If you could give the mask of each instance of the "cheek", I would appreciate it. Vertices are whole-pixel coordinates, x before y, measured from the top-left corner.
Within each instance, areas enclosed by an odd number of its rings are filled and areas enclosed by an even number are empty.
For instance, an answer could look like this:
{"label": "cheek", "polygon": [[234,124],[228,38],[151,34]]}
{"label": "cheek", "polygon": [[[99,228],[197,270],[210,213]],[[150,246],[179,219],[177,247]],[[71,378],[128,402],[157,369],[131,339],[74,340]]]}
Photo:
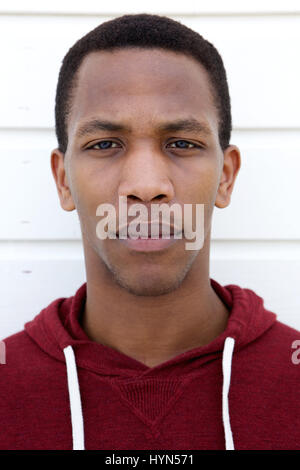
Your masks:
{"label": "cheek", "polygon": [[79,165],[73,167],[71,176],[72,184],[72,196],[74,192],[76,208],[79,214],[83,216],[96,217],[96,210],[99,204],[106,202],[111,202],[111,186],[109,183],[109,177],[105,176],[103,171],[87,165]]}
{"label": "cheek", "polygon": [[209,164],[205,164],[198,168],[194,168],[193,172],[191,172],[189,179],[189,184],[186,186],[185,193],[194,203],[199,203],[212,204],[216,196],[217,191],[219,183],[219,175],[218,170],[216,165]]}
{"label": "cheek", "polygon": [[182,197],[185,202],[190,202],[194,204],[204,204],[204,224],[206,234],[211,222],[212,217],[219,181],[219,175],[217,165],[207,163],[194,170],[190,176],[189,183],[183,191]]}

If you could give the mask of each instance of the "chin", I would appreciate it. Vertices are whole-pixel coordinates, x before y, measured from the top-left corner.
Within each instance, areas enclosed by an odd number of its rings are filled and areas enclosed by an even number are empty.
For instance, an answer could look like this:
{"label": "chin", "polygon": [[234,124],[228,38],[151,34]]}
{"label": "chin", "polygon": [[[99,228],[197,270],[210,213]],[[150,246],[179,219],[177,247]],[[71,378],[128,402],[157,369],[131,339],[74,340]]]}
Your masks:
{"label": "chin", "polygon": [[114,272],[113,275],[115,282],[130,293],[137,296],[158,296],[165,295],[177,289],[181,284],[185,278],[186,272],[174,273],[168,275],[167,271],[159,274],[147,273],[140,274],[140,272],[135,275],[129,275],[128,270],[125,275],[121,275],[121,273]]}
{"label": "chin", "polygon": [[177,259],[165,260],[161,263],[154,257],[145,261],[142,259],[137,262],[129,261],[125,258],[121,259],[110,253],[101,256],[103,262],[106,268],[107,275],[111,280],[131,294],[138,296],[158,296],[165,295],[174,291],[179,288],[190,270],[192,265],[195,260],[198,253],[194,252],[189,252],[190,256],[187,260],[186,257],[177,257]]}

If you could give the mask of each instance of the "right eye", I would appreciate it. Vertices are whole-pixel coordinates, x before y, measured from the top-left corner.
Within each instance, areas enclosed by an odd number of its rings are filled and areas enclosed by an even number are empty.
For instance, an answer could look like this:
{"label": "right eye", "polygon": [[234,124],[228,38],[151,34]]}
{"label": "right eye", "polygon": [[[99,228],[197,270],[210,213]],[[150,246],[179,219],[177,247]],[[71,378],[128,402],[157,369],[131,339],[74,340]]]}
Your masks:
{"label": "right eye", "polygon": [[[112,148],[116,148],[114,147],[113,147],[109,144],[115,144],[116,147],[117,145],[117,143],[113,141],[109,140],[104,140],[96,143],[89,147],[87,147],[87,149],[104,150]],[[97,146],[99,146],[99,148],[94,148]]]}

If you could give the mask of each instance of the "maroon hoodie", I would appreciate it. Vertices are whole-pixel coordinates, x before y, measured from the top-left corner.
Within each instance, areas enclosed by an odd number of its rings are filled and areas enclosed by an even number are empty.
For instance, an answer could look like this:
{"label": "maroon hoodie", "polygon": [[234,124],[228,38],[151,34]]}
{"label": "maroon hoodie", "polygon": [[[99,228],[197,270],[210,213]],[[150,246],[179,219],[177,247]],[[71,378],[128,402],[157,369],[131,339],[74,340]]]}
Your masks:
{"label": "maroon hoodie", "polygon": [[86,284],[82,285],[73,297],[56,299],[31,321],[25,324],[24,330],[5,339],[6,351],[6,364],[0,364],[0,449],[84,449],[126,450],[265,449],[300,449],[300,366],[292,360],[292,343],[300,338],[300,333],[276,320],[276,315],[264,308],[262,299],[251,290],[234,285],[222,286],[211,278],[211,286],[231,311],[226,330],[210,343],[190,350],[154,367],[149,367],[118,351],[90,340],[81,327],[81,317],[86,297]]}

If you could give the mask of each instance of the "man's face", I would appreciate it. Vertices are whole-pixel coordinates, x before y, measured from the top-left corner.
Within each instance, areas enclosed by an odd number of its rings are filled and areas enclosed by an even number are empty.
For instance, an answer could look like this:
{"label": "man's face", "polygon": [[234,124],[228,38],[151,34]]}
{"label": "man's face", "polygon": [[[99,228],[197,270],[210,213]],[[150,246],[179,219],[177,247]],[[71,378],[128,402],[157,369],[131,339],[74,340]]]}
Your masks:
{"label": "man's face", "polygon": [[[197,61],[184,55],[157,49],[135,49],[118,50],[113,52],[103,51],[90,53],[80,66],[76,89],[68,122],[68,147],[64,158],[60,162],[66,171],[65,178],[70,191],[60,196],[62,207],[68,210],[77,209],[81,225],[86,255],[94,266],[104,263],[106,274],[121,286],[136,295],[154,296],[170,292],[178,287],[185,278],[199,254],[199,250],[185,250],[185,237],[158,251],[136,251],[119,239],[98,239],[96,232],[96,226],[100,219],[96,215],[96,209],[100,204],[109,203],[115,206],[118,221],[119,196],[127,196],[127,206],[138,203],[144,204],[150,212],[151,204],[169,204],[204,204],[205,238],[207,243],[209,237],[213,205],[225,206],[229,203],[228,196],[222,193],[219,187],[222,174],[224,157],[218,138],[218,115],[213,100],[207,72]],[[125,130],[109,130],[94,129],[84,135],[79,135],[78,130],[88,122],[96,119],[121,124]],[[164,130],[160,127],[165,123],[192,118],[202,124],[204,129]]]}

